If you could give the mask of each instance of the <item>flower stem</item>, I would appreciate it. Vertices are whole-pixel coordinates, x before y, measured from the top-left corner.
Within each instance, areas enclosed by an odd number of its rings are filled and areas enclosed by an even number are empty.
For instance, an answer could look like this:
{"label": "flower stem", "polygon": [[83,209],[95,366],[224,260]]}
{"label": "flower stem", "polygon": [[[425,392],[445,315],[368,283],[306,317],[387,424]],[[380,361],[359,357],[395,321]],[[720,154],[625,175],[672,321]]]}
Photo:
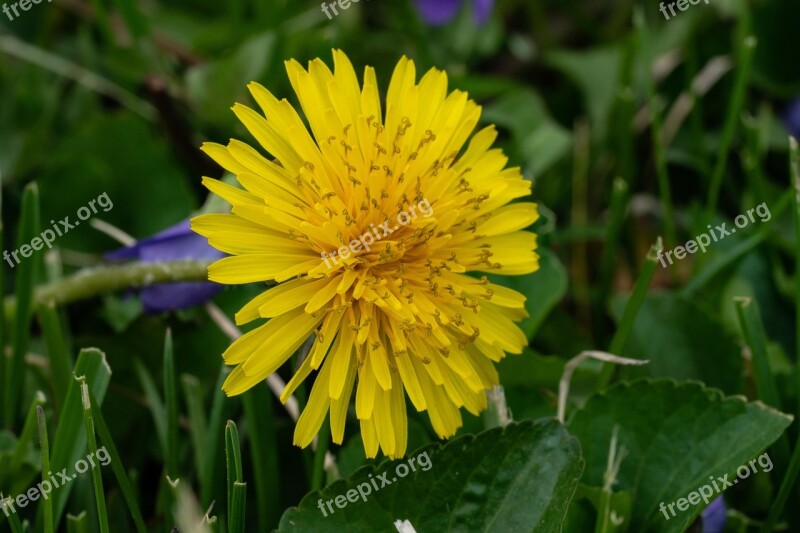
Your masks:
{"label": "flower stem", "polygon": [[[140,288],[161,283],[184,281],[206,281],[208,277],[208,267],[212,261],[190,260],[155,263],[131,263],[120,265],[101,266],[81,270],[66,278],[38,287],[34,294],[35,306],[51,303],[58,306],[112,292],[130,288]],[[13,316],[16,306],[16,297],[8,296],[4,303],[6,316]]]}

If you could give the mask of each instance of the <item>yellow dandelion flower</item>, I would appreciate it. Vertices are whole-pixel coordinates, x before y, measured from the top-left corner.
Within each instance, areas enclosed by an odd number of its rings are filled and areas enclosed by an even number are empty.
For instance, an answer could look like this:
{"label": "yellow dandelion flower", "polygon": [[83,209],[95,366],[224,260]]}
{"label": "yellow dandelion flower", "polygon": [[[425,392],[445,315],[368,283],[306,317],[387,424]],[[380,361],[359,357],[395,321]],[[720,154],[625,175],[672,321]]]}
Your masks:
{"label": "yellow dandelion flower", "polygon": [[492,125],[470,137],[478,122],[481,108],[462,91],[448,92],[446,73],[431,68],[417,84],[414,62],[403,56],[394,70],[383,111],[374,69],[366,67],[362,86],[344,52],[333,51],[334,72],[317,58],[305,69],[293,59],[285,66],[311,131],[286,99],[279,100],[258,83],[248,86],[263,115],[239,103],[232,110],[273,160],[243,142],[233,140],[226,146],[207,142],[202,149],[225,169],[235,174],[243,189],[204,177],[206,187],[232,204],[231,214],[206,214],[193,219],[192,227],[216,248],[230,255],[210,265],[209,279],[225,285],[269,281],[277,283],[243,307],[236,315],[238,325],[263,317],[270,320],[234,342],[222,355],[226,364],[236,366],[223,386],[229,396],[243,393],[277,370],[313,334],[315,343],[280,398],[285,402],[299,384],[316,370],[315,384],[295,430],[294,443],[303,448],[311,443],[329,412],[333,442],[342,443],[347,412],[355,388],[355,413],[360,422],[366,456],[375,457],[379,448],[392,459],[405,455],[407,440],[406,394],[417,411],[427,411],[433,429],[441,438],[451,437],[462,424],[460,407],[476,415],[487,407],[486,391],[499,383],[494,364],[508,353],[520,353],[528,341],[514,322],[526,317],[523,295],[467,272],[519,275],[537,271],[536,235],[523,230],[539,217],[534,203],[508,203],[530,194],[530,184],[499,150],[490,148],[498,135]]}

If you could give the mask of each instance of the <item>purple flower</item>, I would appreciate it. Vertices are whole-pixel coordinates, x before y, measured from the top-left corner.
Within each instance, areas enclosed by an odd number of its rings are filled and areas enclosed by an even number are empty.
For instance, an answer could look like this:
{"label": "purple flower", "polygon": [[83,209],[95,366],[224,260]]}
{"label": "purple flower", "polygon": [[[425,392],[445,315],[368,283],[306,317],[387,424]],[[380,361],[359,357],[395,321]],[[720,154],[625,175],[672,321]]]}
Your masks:
{"label": "purple flower", "polygon": [[701,514],[702,517],[703,533],[722,533],[724,529],[726,521],[726,508],[723,496],[719,496],[714,500],[711,503]]}
{"label": "purple flower", "polygon": [[[191,231],[189,221],[185,220],[159,233],[138,241],[132,246],[108,253],[105,257],[110,260],[121,260],[136,259],[144,263],[184,260],[209,260],[223,258],[225,254],[211,247],[206,238]],[[224,286],[211,282],[176,282],[149,286],[140,291],[141,300],[145,309],[151,312],[159,312],[182,309],[203,303],[217,294]]]}
{"label": "purple flower", "polygon": [[796,138],[800,138],[800,97],[791,102],[788,107],[784,116],[784,121],[789,132]]}
{"label": "purple flower", "polygon": [[[431,25],[443,25],[455,18],[465,2],[465,0],[415,0],[417,9],[424,20]],[[469,0],[471,4],[473,14],[476,25],[483,25],[487,20],[491,12],[495,0]]]}

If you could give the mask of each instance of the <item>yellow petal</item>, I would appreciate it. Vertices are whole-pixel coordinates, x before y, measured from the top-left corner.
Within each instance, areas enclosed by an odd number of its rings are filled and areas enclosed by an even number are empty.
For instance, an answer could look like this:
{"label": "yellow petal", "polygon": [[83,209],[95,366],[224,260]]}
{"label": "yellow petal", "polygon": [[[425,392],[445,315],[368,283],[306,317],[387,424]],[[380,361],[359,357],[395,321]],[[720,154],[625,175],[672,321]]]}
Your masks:
{"label": "yellow petal", "polygon": [[[350,358],[347,367],[344,385],[339,398],[331,400],[331,409],[330,418],[332,437],[333,442],[339,444],[343,442],[346,419],[356,373],[356,365],[354,358]],[[334,368],[331,373],[338,371]]]}
{"label": "yellow petal", "polygon": [[240,284],[272,280],[288,269],[294,268],[301,262],[310,260],[308,255],[270,254],[250,254],[223,258],[209,266],[209,280],[226,284]]}
{"label": "yellow petal", "polygon": [[366,458],[374,458],[377,454],[379,446],[375,424],[372,419],[362,419],[360,422],[361,431]]}
{"label": "yellow petal", "polygon": [[341,397],[345,387],[353,361],[353,347],[354,333],[350,328],[346,328],[340,332],[335,342],[331,352],[332,365],[331,376],[329,386],[329,395],[331,399],[336,400]]}
{"label": "yellow petal", "polygon": [[366,358],[359,369],[359,380],[356,395],[356,415],[360,420],[368,419],[372,417],[376,391],[377,387],[377,382],[371,370],[371,364],[369,358]]}
{"label": "yellow petal", "polygon": [[270,320],[263,328],[268,329],[270,334],[252,356],[243,363],[244,370],[248,374],[257,374],[266,376],[276,371],[303,343],[321,321],[322,317],[307,314],[298,309]]}
{"label": "yellow petal", "polygon": [[328,393],[328,383],[332,364],[329,358],[323,365],[317,377],[308,401],[297,423],[294,434],[294,445],[304,448],[309,445],[313,440],[320,428],[328,411],[330,404]]}

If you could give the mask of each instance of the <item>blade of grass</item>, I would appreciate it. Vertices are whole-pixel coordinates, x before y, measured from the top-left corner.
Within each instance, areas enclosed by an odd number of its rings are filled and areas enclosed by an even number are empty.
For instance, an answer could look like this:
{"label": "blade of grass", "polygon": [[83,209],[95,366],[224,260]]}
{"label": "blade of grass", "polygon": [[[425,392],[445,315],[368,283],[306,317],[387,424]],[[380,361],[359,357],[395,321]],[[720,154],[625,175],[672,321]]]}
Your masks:
{"label": "blade of grass", "polygon": [[[709,185],[708,200],[705,218],[707,222],[711,221],[716,210],[720,190],[727,166],[727,160],[735,133],[740,120],[751,69],[752,61],[757,42],[754,36],[746,36],[741,39],[738,47],[736,64],[737,68],[733,91],[726,115],[726,119],[720,144],[718,149],[716,161]],[[746,23],[747,17],[742,17],[742,25],[738,34],[743,33]]]}
{"label": "blade of grass", "polygon": [[736,297],[734,299],[740,325],[746,342],[751,351],[754,377],[759,398],[765,403],[779,410],[783,411],[776,383],[769,362],[767,353],[766,336],[755,302],[750,297]]}
{"label": "blade of grass", "polygon": [[[759,399],[768,405],[782,411],[781,401],[776,382],[770,366],[767,350],[767,340],[755,301],[748,297],[738,297],[734,298],[737,314],[746,344],[750,350],[755,384]],[[772,446],[775,454],[776,472],[784,472],[788,466],[790,449],[787,434],[783,434]]]}
{"label": "blade of grass", "polygon": [[614,266],[617,253],[618,244],[622,230],[622,224],[625,217],[628,199],[628,185],[623,178],[618,178],[613,181],[610,208],[610,219],[606,229],[599,279],[600,288],[597,297],[595,314],[597,318],[593,322],[596,328],[595,338],[599,340],[601,333],[601,327],[606,306],[607,306],[613,280]]}
{"label": "blade of grass", "polygon": [[[7,427],[13,428],[15,424],[17,415],[19,398],[24,377],[24,357],[28,347],[30,336],[30,324],[32,316],[33,294],[33,288],[36,277],[37,265],[41,259],[40,255],[35,254],[18,265],[15,287],[15,293],[17,300],[17,305],[14,320],[14,326],[13,347],[9,370],[6,374],[5,418]],[[28,246],[32,239],[39,234],[40,213],[38,187],[34,182],[25,187],[23,194],[21,219],[17,241],[17,248]]]}
{"label": "blade of grass", "polygon": [[75,516],[76,515],[67,514],[67,533],[90,533],[90,529],[88,523],[88,519],[86,511],[82,511],[79,515]]}
{"label": "blade of grass", "polygon": [[[795,301],[796,335],[800,335],[800,150],[796,138],[790,137],[789,141],[790,149],[790,162],[791,184],[793,191],[793,220],[795,231],[795,263],[796,267],[795,276]],[[796,345],[795,347],[796,381],[799,392],[800,390],[800,336],[795,341]],[[796,420],[800,420],[800,395],[798,395],[797,416]]]}
{"label": "blade of grass", "polygon": [[[70,384],[53,443],[52,450],[51,463],[54,473],[66,468],[71,469],[82,454],[87,445],[86,434],[83,430],[83,412],[80,386],[74,379]],[[81,350],[73,373],[77,376],[83,376],[89,385],[98,405],[102,404],[110,380],[111,372],[103,352],[94,348]],[[73,484],[65,484],[53,493],[54,523],[58,524],[63,513]]]}
{"label": "blade of grass", "polygon": [[636,175],[634,168],[634,146],[636,137],[632,134],[631,126],[635,112],[635,94],[632,87],[636,63],[637,49],[637,44],[635,36],[628,36],[622,45],[620,74],[616,98],[612,112],[611,125],[615,150],[619,161],[618,165],[620,178],[631,188],[633,186]]}
{"label": "blade of grass", "polygon": [[38,307],[37,311],[44,338],[46,350],[50,368],[50,376],[54,393],[54,408],[58,413],[63,407],[70,380],[70,370],[73,366],[62,331],[59,317],[55,307],[52,302]]}
{"label": "blade of grass", "polygon": [[9,510],[9,512],[5,513],[5,510],[13,505],[13,500],[9,497],[4,499],[0,502],[0,506],[3,510],[2,514],[7,514],[9,525],[11,529],[12,533],[25,533],[23,527],[16,513]]}
{"label": "blade of grass", "polygon": [[164,368],[164,392],[166,416],[166,447],[165,451],[167,474],[172,480],[179,479],[178,466],[178,424],[177,387],[175,376],[174,352],[171,332],[168,328],[165,337],[163,358]]}
{"label": "blade of grass", "polygon": [[[650,66],[653,62],[651,57],[645,57],[645,79],[651,117],[651,136],[659,188],[663,209],[664,231],[665,239],[668,245],[673,246],[676,242],[676,231],[674,225],[674,218],[669,177],[666,158],[666,151],[663,140],[661,115],[658,107],[657,96]],[[639,45],[642,50],[646,50],[648,46],[646,21],[642,10],[637,7],[634,11],[634,22],[639,40]]]}
{"label": "blade of grass", "polygon": [[139,378],[154,424],[160,447],[166,459],[167,442],[167,431],[166,412],[163,404],[153,380],[149,372],[137,358],[134,362],[135,370]]}
{"label": "blade of grass", "polygon": [[41,391],[37,391],[34,396],[34,399],[28,411],[22,431],[19,436],[16,446],[11,458],[10,465],[11,472],[18,472],[21,466],[33,440],[37,425],[37,410],[46,403],[46,397]]}
{"label": "blade of grass", "polygon": [[239,519],[243,522],[243,516],[239,517],[237,513],[238,509],[234,509],[234,498],[237,497],[235,485],[243,483],[243,476],[240,445],[238,431],[236,425],[233,421],[228,420],[225,431],[226,445],[227,485],[227,500],[228,524],[230,532],[239,531],[233,528],[239,523]]}
{"label": "blade of grass", "polygon": [[185,374],[181,376],[182,387],[186,403],[189,421],[189,430],[195,461],[195,468],[198,473],[202,473],[205,467],[206,456],[205,439],[207,436],[207,421],[205,415],[203,396],[203,390],[199,381],[193,376]]}
{"label": "blade of grass", "polygon": [[229,532],[232,533],[245,533],[245,516],[246,494],[246,488],[247,484],[238,481],[233,484],[232,507],[230,511]]}
{"label": "blade of grass", "polygon": [[[42,481],[49,484],[50,460],[49,444],[47,428],[47,423],[42,406],[37,406],[36,411],[37,415],[40,445],[41,465]],[[42,503],[43,523],[43,529],[44,533],[54,533],[53,510],[53,502],[49,497],[43,499]]]}
{"label": "blade of grass", "polygon": [[220,471],[218,458],[221,448],[220,443],[225,443],[225,413],[229,404],[222,390],[222,386],[230,371],[230,367],[222,366],[214,391],[213,400],[206,441],[206,463],[201,478],[201,504],[205,507],[211,506],[213,491],[221,484],[218,480]]}
{"label": "blade of grass", "polygon": [[[763,225],[757,234],[751,236],[708,263],[708,265],[690,280],[681,291],[684,296],[689,297],[693,295],[708,283],[717,275],[734,264],[747,253],[762,243],[769,235],[772,227]],[[772,210],[772,218],[777,219],[789,205],[792,198],[792,191],[787,191],[778,201]]]}
{"label": "blade of grass", "polygon": [[110,459],[110,465],[114,474],[132,517],[138,533],[146,533],[147,529],[138,503],[136,499],[135,492],[126,472],[120,455],[102,414],[102,412],[90,389],[89,396],[92,408],[92,413],[97,433]]}
{"label": "blade of grass", "polygon": [[[591,135],[587,121],[583,119],[576,120],[574,131],[574,142],[571,211],[571,226],[576,227],[586,226],[588,219],[588,193],[589,171],[591,155]],[[590,288],[588,266],[588,247],[586,242],[579,241],[574,243],[571,249],[571,258],[573,278],[573,289],[578,320],[583,323],[592,323]]]}
{"label": "blade of grass", "polygon": [[277,451],[277,436],[274,421],[274,415],[271,397],[263,381],[242,396],[245,416],[248,422],[250,445],[250,452],[252,457],[254,478],[257,501],[261,502],[258,515],[259,521],[259,530],[264,531],[272,530],[277,524],[280,518],[279,498],[280,488],[279,469]]}
{"label": "blade of grass", "polygon": [[[5,386],[8,381],[8,373],[10,370],[10,361],[7,360],[5,347],[7,342],[6,319],[6,312],[5,305],[0,305],[0,385]],[[2,219],[2,174],[0,171],[0,248],[5,249],[5,228]],[[5,265],[0,266],[0,294],[4,294],[6,289],[6,272]],[[3,410],[0,410],[0,420],[4,420],[5,415]],[[0,392],[0,398],[4,399],[4,396]]]}
{"label": "blade of grass", "polygon": [[64,59],[44,49],[29,44],[13,36],[7,34],[0,36],[0,52],[37,66],[73,81],[87,89],[108,97],[116,101],[133,112],[150,121],[155,121],[157,113],[153,105],[119,85],[77,64]]}
{"label": "blade of grass", "polygon": [[[625,307],[619,324],[613,337],[608,352],[617,356],[622,354],[633,326],[657,267],[658,256],[663,250],[662,239],[659,237],[649,251],[640,272],[632,293]],[[605,389],[613,376],[615,366],[611,363],[605,363],[599,378],[599,390]]]}
{"label": "blade of grass", "polygon": [[800,438],[795,446],[790,462],[782,481],[777,495],[774,500],[770,509],[766,520],[761,529],[761,533],[771,533],[776,530],[775,526],[783,511],[791,491],[797,480],[800,472]]}
{"label": "blade of grass", "polygon": [[755,203],[758,204],[765,201],[765,196],[764,187],[766,182],[763,171],[763,148],[761,140],[761,126],[758,120],[749,114],[742,119],[742,124],[745,141],[741,159],[749,187],[755,199]]}
{"label": "blade of grass", "polygon": [[[76,380],[80,383],[83,412],[84,425],[87,437],[88,450],[91,457],[98,457],[98,448],[92,411],[92,404],[90,399],[89,388],[84,377],[76,377]],[[109,533],[110,529],[109,527],[105,496],[101,470],[91,460],[92,466],[91,470],[98,520],[101,533]]]}
{"label": "blade of grass", "polygon": [[[795,296],[796,332],[800,332],[800,149],[795,138],[789,137],[790,154],[790,176],[793,195],[793,220],[795,231]],[[784,510],[787,501],[800,473],[800,438],[798,438],[790,461],[777,495],[774,500],[761,530],[762,533],[769,533],[774,530],[777,523]],[[796,338],[796,355],[795,360],[796,382],[800,386],[800,338]],[[797,417],[800,418],[800,396],[797,407]]]}

